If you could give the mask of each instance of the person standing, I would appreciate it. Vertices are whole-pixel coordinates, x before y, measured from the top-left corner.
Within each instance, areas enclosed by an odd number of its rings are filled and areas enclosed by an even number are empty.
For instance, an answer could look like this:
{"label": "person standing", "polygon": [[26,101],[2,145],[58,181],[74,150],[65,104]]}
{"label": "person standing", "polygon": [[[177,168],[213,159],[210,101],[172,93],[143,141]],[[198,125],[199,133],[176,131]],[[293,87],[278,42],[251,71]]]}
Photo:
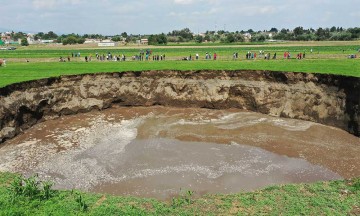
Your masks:
{"label": "person standing", "polygon": [[217,59],[217,55],[215,51],[214,55],[213,60],[216,60]]}

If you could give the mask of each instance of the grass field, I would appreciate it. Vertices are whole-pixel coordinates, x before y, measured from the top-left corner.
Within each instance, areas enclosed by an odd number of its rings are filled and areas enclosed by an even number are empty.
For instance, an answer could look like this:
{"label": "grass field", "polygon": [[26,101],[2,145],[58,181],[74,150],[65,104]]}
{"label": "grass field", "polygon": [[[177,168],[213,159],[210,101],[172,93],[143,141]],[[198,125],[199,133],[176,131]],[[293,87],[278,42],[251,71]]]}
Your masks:
{"label": "grass field", "polygon": [[284,44],[271,44],[269,45],[256,45],[212,46],[159,46],[155,47],[151,46],[139,47],[134,46],[126,47],[113,47],[107,48],[85,47],[73,46],[75,47],[60,46],[50,48],[41,46],[39,47],[21,47],[16,50],[8,51],[10,50],[0,50],[0,58],[25,58],[29,59],[36,58],[55,58],[71,56],[71,54],[80,52],[82,57],[91,55],[94,57],[96,53],[106,55],[109,51],[114,55],[119,55],[124,54],[128,57],[139,54],[140,50],[144,50],[148,49],[153,51],[151,53],[160,55],[164,54],[172,59],[172,60],[191,55],[194,57],[197,52],[200,56],[204,57],[206,52],[211,53],[216,53],[223,59],[231,59],[234,52],[238,52],[241,57],[245,57],[245,53],[249,51],[258,52],[261,50],[272,54],[277,53],[279,57],[286,51],[290,51],[294,55],[298,52],[305,52],[309,55],[312,48],[313,54],[330,55],[340,55],[344,56],[355,53],[360,49],[360,45],[353,45],[319,46],[319,44],[314,44],[314,46],[307,46],[294,44],[292,46]]}
{"label": "grass field", "polygon": [[[356,41],[354,42],[308,42],[265,44],[249,44],[225,45],[191,46],[194,44],[187,44],[176,46],[125,46],[113,48],[99,48],[92,45],[77,45],[73,46],[51,45],[41,45],[25,47],[19,47],[15,50],[0,50],[0,59],[5,58],[7,61],[7,67],[0,67],[0,87],[13,83],[18,82],[62,75],[102,72],[140,71],[149,70],[201,70],[205,69],[214,70],[265,70],[295,72],[304,72],[337,74],[360,77],[360,58],[354,59],[347,59],[347,55],[352,54],[357,54],[360,47],[360,43]],[[155,61],[150,60],[146,62],[132,61],[131,56],[139,54],[140,50],[145,50],[150,48],[154,55],[166,54],[166,61]],[[109,52],[115,55],[125,54],[127,61],[123,62],[103,61],[103,62],[96,60],[95,54],[106,54]],[[259,53],[260,49],[272,55],[277,52],[277,60],[265,60],[258,54],[257,60],[245,60],[245,54],[250,51]],[[71,58],[71,62],[57,62],[60,56],[66,58],[73,53],[77,53],[80,52],[82,57],[77,57]],[[205,52],[218,54],[218,61],[204,60]],[[196,61],[182,61],[179,59],[192,55],[193,59],[197,52],[200,56],[200,60]],[[283,54],[286,50],[292,53],[292,58],[288,60],[283,60]],[[306,58],[302,60],[295,59],[297,52],[306,53]],[[84,56],[91,56],[93,60],[85,63]],[[238,52],[240,57],[236,60],[233,60],[233,53]],[[313,52],[309,52],[312,48]]]}
{"label": "grass field", "polygon": [[0,87],[13,83],[29,80],[64,75],[89,73],[104,72],[140,71],[149,70],[201,70],[205,69],[214,70],[267,70],[276,71],[299,72],[311,72],[318,73],[339,74],[360,77],[360,63],[359,59],[315,59],[295,60],[297,59],[285,60],[239,60],[235,61],[227,60],[211,61],[213,60],[189,61],[163,61],[155,62],[151,61],[147,62],[128,61],[122,62],[101,62],[97,61],[87,62],[31,62],[27,63],[21,62],[7,63],[7,67],[0,67]]}
{"label": "grass field", "polygon": [[199,199],[193,199],[193,191],[186,191],[180,192],[178,197],[166,202],[150,199],[130,197],[123,197],[107,195],[85,193],[77,191],[59,191],[37,187],[36,184],[42,182],[25,180],[22,185],[17,184],[16,175],[8,173],[0,173],[0,215],[356,215],[360,214],[360,179],[347,180],[343,181],[320,182],[311,184],[305,184],[274,186],[250,193],[241,193],[229,195],[207,195]]}

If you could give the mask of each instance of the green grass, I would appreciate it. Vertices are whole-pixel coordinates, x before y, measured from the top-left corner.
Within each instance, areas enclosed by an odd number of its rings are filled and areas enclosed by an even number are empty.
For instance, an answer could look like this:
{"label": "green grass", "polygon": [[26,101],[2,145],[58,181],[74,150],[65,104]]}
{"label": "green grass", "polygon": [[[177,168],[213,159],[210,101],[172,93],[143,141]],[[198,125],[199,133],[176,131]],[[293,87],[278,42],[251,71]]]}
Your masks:
{"label": "green grass", "polygon": [[21,62],[7,63],[7,67],[0,67],[0,87],[10,84],[24,81],[56,76],[88,73],[105,72],[141,71],[150,70],[264,70],[294,72],[308,72],[317,73],[338,74],[350,76],[360,77],[360,63],[359,59],[312,59],[298,60],[294,59],[288,60],[247,60],[227,61],[223,60],[215,61],[209,60],[187,61],[137,62],[133,61],[123,62],[102,62],[94,61],[86,63],[87,62],[33,62],[25,63]]}
{"label": "green grass", "polygon": [[9,189],[11,183],[16,178],[16,174],[4,173],[0,173],[0,215],[346,215],[351,214],[355,215],[360,213],[360,179],[347,180],[341,181],[321,182],[309,184],[285,185],[269,187],[255,192],[226,195],[207,195],[198,199],[191,198],[191,192],[185,196],[181,196],[170,201],[166,202],[150,199],[130,197],[86,193],[77,191],[52,191],[50,198],[46,199],[32,198],[22,195],[14,196],[13,191]]}
{"label": "green grass", "polygon": [[[360,77],[360,63],[359,58],[355,59],[346,59],[347,55],[356,53],[360,46],[357,42],[327,42],[289,43],[285,42],[280,44],[261,44],[216,45],[206,46],[203,44],[196,46],[189,46],[189,44],[181,44],[177,47],[173,46],[124,47],[106,48],[102,48],[87,46],[38,46],[20,47],[16,50],[0,50],[0,58],[7,58],[7,67],[0,67],[0,87],[13,83],[42,78],[64,75],[89,73],[156,70],[265,70],[291,72],[303,72],[337,74],[351,76]],[[120,62],[100,62],[95,59],[95,53],[104,54],[110,52],[114,55],[120,55],[124,53],[129,61],[131,56],[138,54],[140,49],[151,49],[154,54],[166,54],[166,61],[158,62],[136,62],[132,61]],[[258,56],[258,60],[245,60],[245,54],[249,51],[254,51],[258,52],[262,50],[273,55],[276,51],[277,55],[277,60],[266,61]],[[65,58],[73,52],[76,53],[80,51],[82,58],[72,58],[71,62],[62,63],[56,62],[60,56]],[[204,61],[205,52],[218,53],[218,61]],[[196,53],[199,53],[201,61],[180,61],[181,58],[189,56],[191,54],[194,58]],[[283,60],[282,58],[284,51],[291,51],[293,60]],[[300,52],[306,52],[306,59],[300,61],[293,58]],[[91,54],[94,60],[88,63],[84,62],[84,56],[90,56]],[[235,61],[231,60],[234,52],[239,52],[239,59]],[[25,59],[29,59],[30,63],[25,63]],[[310,49],[313,49],[313,53],[310,53]]]}
{"label": "green grass", "polygon": [[237,51],[242,58],[245,55],[247,51],[254,51],[258,52],[261,50],[272,53],[276,53],[281,56],[285,51],[289,51],[295,54],[297,52],[305,52],[310,55],[310,49],[313,49],[313,54],[338,54],[340,55],[356,53],[360,47],[360,45],[346,45],[320,46],[315,43],[314,46],[300,46],[302,45],[287,46],[280,44],[266,44],[224,45],[219,44],[206,47],[192,44],[186,47],[180,46],[169,46],[145,47],[101,48],[95,48],[91,47],[87,48],[69,47],[45,48],[47,47],[20,47],[16,50],[0,50],[0,58],[26,58],[30,59],[35,58],[55,58],[71,56],[71,53],[76,53],[80,52],[82,57],[91,55],[94,57],[96,53],[103,54],[110,52],[114,55],[120,55],[124,53],[128,58],[134,55],[139,54],[140,50],[144,50],[149,49],[153,51],[153,54],[164,54],[168,57],[173,58],[178,58],[191,55],[193,56],[197,53],[203,57],[204,57],[206,52],[214,53],[215,52],[225,59],[229,58],[231,59],[233,53]]}

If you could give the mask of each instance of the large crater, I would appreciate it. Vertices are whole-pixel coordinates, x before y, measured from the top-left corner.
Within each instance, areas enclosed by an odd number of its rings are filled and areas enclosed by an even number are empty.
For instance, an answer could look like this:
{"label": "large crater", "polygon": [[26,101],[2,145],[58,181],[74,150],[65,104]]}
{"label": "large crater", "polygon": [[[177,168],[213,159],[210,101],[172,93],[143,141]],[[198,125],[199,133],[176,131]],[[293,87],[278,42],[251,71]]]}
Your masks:
{"label": "large crater", "polygon": [[[146,71],[139,72],[89,74],[74,76],[65,76],[15,84],[0,89],[0,171],[20,172],[26,175],[38,173],[41,178],[54,180],[58,188],[67,189],[74,188],[99,192],[145,196],[167,199],[178,193],[178,188],[190,188],[200,193],[231,193],[243,190],[250,190],[273,184],[350,178],[359,176],[360,138],[359,124],[360,78],[330,75],[260,71]],[[341,128],[328,127],[316,123]],[[101,112],[88,112],[105,110]]]}
{"label": "large crater", "polygon": [[206,108],[215,109],[235,108],[277,116],[311,121],[343,129],[356,136],[360,136],[360,78],[333,75],[300,73],[290,73],[263,71],[145,71],[143,72],[106,73],[72,76],[65,76],[15,84],[0,88],[0,143],[13,137],[41,121],[65,115],[91,111],[95,109],[100,110],[112,107],[114,104],[124,106],[149,106],[158,105],[178,107]]}

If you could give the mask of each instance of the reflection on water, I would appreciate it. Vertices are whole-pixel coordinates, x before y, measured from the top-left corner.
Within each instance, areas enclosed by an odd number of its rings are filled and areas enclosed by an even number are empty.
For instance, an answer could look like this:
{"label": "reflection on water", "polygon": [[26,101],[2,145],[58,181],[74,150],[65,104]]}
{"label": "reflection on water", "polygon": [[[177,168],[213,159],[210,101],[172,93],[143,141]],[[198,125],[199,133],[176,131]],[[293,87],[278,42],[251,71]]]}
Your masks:
{"label": "reflection on water", "polygon": [[232,193],[252,190],[274,184],[306,182],[346,178],[360,175],[360,139],[338,129],[303,121],[277,118],[255,113],[230,110],[187,109],[156,107],[146,108],[136,107],[111,109],[101,112],[95,112],[64,117],[39,124],[14,139],[7,142],[0,149],[0,171],[21,172],[25,174],[38,173],[41,178],[48,178],[54,180],[57,188],[78,189],[116,194],[125,194],[166,199],[178,194],[181,188],[194,190],[198,196],[207,193]]}

